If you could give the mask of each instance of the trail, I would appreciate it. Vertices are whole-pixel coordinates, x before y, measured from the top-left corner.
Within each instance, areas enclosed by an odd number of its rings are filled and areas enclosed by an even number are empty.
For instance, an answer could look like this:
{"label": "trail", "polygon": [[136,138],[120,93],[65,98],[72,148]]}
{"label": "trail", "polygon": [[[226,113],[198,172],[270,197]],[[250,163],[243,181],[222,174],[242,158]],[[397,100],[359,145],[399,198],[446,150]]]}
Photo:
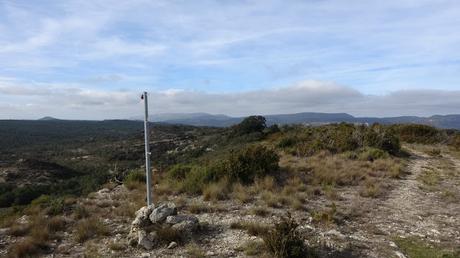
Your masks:
{"label": "trail", "polygon": [[[408,166],[408,175],[403,179],[394,181],[394,188],[383,202],[376,204],[374,209],[367,216],[368,223],[366,227],[371,228],[373,232],[368,232],[368,237],[372,239],[375,252],[391,254],[396,257],[405,257],[392,240],[396,237],[416,237],[434,243],[450,246],[460,246],[460,206],[458,199],[451,201],[446,201],[446,197],[443,197],[447,191],[458,195],[460,191],[460,161],[449,154],[444,154],[440,157],[434,157],[410,148],[411,156]],[[426,171],[430,171],[439,177],[439,182],[429,190],[420,179]]]}

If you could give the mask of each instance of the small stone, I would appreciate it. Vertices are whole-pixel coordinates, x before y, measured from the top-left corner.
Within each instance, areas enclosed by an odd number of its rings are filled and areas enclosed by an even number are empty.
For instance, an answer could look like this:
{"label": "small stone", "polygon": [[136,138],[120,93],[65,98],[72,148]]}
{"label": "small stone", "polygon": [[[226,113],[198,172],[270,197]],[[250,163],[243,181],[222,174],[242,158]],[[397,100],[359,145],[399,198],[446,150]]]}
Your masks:
{"label": "small stone", "polygon": [[172,249],[176,248],[178,244],[177,243],[173,241],[174,242],[172,242],[168,245],[167,249]]}
{"label": "small stone", "polygon": [[163,222],[168,216],[175,215],[177,214],[177,210],[175,204],[171,202],[167,202],[160,205],[152,211],[152,212],[149,217],[151,222],[154,224]]}
{"label": "small stone", "polygon": [[209,252],[206,252],[206,256],[214,256],[215,254],[215,253],[211,251],[207,251]]}
{"label": "small stone", "polygon": [[143,258],[149,258],[150,256],[150,254],[148,253],[142,253],[140,257]]}
{"label": "small stone", "polygon": [[329,235],[331,235],[342,239],[346,237],[341,233],[338,231],[334,229],[328,231],[324,234]]}

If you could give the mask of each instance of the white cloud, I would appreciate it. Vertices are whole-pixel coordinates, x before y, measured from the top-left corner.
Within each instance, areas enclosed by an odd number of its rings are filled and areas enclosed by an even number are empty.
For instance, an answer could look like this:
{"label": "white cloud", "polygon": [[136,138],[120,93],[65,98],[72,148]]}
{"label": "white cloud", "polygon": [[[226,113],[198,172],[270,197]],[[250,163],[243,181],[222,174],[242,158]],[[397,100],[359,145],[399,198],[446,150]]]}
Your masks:
{"label": "white cloud", "polygon": [[[330,82],[312,81],[303,81],[293,85],[279,88],[232,93],[213,93],[174,89],[150,92],[151,113],[197,112],[220,113],[238,116],[257,114],[273,114],[303,112],[347,112],[354,115],[365,116],[433,115],[438,114],[458,113],[460,105],[460,91],[424,90],[414,90],[396,91],[386,95],[366,95],[353,89]],[[25,97],[27,101],[11,101],[10,107],[4,107],[0,114],[0,118],[9,118],[13,112],[20,117],[33,118],[49,115],[65,118],[92,119],[127,118],[142,114],[141,91],[133,91],[95,90],[76,85],[42,85],[24,86],[15,82],[0,80],[0,101],[3,96],[9,96],[12,100]]]}

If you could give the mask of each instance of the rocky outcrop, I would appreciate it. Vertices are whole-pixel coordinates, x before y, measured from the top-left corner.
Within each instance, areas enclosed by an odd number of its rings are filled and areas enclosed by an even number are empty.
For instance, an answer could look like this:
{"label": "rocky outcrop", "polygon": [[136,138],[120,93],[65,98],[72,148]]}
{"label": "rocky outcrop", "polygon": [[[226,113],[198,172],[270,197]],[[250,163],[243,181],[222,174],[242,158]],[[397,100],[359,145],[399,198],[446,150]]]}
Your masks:
{"label": "rocky outcrop", "polygon": [[[160,204],[156,207],[153,205],[143,207],[136,212],[136,216],[131,225],[131,229],[128,238],[129,244],[132,246],[138,246],[147,250],[153,249],[165,241],[156,233],[160,229],[169,229],[178,231],[179,234],[185,238],[191,236],[197,229],[199,225],[199,221],[196,217],[191,215],[177,214],[177,209],[174,203],[170,202]],[[173,248],[178,245],[176,242],[172,242],[168,246],[169,248]]]}

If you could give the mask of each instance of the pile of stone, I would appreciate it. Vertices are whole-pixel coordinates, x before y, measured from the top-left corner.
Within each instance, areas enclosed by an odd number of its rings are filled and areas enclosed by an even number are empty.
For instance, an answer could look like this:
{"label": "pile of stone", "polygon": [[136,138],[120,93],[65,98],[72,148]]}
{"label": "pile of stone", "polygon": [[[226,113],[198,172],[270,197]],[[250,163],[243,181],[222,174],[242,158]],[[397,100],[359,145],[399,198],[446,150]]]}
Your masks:
{"label": "pile of stone", "polygon": [[[136,212],[136,216],[131,225],[131,230],[128,239],[130,245],[135,246],[137,245],[147,250],[150,250],[160,245],[163,241],[157,233],[158,229],[170,228],[173,230],[177,230],[179,234],[185,238],[190,237],[197,229],[199,225],[199,221],[195,216],[189,215],[178,215],[175,204],[171,202],[168,202],[157,205],[157,208],[153,205],[143,207]],[[167,247],[173,247],[177,246],[177,243],[171,242]]]}

